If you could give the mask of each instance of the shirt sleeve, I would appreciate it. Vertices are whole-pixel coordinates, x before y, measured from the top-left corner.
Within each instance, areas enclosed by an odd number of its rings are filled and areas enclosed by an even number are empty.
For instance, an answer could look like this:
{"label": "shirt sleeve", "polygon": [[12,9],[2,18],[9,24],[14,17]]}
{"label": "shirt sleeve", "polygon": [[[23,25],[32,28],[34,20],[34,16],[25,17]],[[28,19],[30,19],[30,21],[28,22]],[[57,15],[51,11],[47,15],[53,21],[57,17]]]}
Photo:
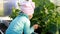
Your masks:
{"label": "shirt sleeve", "polygon": [[34,28],[32,26],[30,29],[30,33],[33,33],[34,32]]}
{"label": "shirt sleeve", "polygon": [[30,33],[34,32],[34,28],[32,26],[30,29],[30,23],[28,22],[29,23],[25,23],[24,26],[24,34],[32,34]]}

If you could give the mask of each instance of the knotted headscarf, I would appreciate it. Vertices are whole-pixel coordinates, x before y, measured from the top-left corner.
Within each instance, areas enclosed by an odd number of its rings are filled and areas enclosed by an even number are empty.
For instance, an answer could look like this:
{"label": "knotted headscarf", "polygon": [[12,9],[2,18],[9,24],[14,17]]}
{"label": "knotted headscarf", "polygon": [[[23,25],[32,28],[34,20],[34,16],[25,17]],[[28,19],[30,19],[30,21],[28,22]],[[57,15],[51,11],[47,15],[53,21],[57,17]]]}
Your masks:
{"label": "knotted headscarf", "polygon": [[22,6],[20,7],[22,12],[28,15],[35,13],[34,12],[35,7],[35,3],[33,2],[31,1],[33,0],[28,0],[30,1],[25,1],[19,4]]}

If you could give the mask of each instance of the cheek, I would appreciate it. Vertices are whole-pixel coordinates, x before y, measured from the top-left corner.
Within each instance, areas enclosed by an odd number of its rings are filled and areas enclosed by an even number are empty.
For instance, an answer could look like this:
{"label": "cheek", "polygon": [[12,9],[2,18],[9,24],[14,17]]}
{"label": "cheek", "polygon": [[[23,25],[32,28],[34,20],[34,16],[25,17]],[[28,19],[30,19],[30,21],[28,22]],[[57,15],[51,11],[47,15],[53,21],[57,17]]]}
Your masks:
{"label": "cheek", "polygon": [[30,16],[31,19],[33,16]]}
{"label": "cheek", "polygon": [[30,20],[33,16],[34,15],[29,15]]}
{"label": "cheek", "polygon": [[31,17],[33,16],[29,16],[29,19],[33,18]]}

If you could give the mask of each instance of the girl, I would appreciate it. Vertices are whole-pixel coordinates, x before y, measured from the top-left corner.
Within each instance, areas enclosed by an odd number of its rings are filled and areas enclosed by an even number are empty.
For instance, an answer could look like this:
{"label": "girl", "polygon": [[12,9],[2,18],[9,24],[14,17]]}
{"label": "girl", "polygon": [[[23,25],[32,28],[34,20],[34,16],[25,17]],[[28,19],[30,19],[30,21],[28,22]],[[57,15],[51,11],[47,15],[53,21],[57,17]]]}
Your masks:
{"label": "girl", "polygon": [[16,17],[10,24],[7,30],[6,29],[6,34],[22,34],[24,31],[24,34],[30,34],[35,31],[33,30],[38,28],[38,25],[36,24],[30,28],[30,20],[33,16],[35,6],[34,2],[30,1],[25,1],[20,3],[21,7],[20,5],[21,10],[21,14],[20,12],[19,16]]}

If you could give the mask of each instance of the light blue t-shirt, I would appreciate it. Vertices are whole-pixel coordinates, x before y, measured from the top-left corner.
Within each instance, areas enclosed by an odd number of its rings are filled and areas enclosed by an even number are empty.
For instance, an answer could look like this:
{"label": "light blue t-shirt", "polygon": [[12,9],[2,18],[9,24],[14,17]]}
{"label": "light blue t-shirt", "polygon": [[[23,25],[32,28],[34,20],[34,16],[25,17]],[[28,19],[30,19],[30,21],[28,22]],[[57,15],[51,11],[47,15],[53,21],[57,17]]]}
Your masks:
{"label": "light blue t-shirt", "polygon": [[6,29],[6,34],[22,34],[24,31],[24,34],[32,34],[30,33],[34,32],[34,28],[32,26],[30,29],[30,21],[27,15],[22,13],[23,14],[21,14],[14,19],[10,24],[7,30]]}

